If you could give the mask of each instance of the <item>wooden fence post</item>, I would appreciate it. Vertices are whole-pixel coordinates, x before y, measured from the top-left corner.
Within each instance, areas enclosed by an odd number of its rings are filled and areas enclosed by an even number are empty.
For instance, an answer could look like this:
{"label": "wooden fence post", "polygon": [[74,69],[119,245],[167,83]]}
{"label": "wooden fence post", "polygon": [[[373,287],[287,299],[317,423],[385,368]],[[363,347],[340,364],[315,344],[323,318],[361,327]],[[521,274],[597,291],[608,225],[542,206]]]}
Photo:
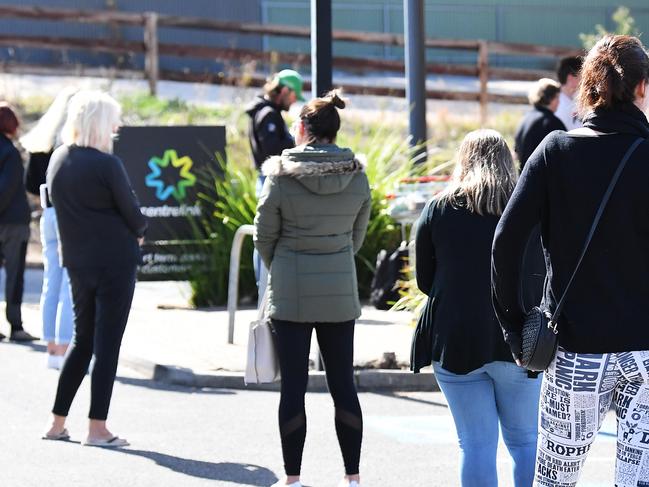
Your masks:
{"label": "wooden fence post", "polygon": [[478,67],[480,90],[479,94],[480,110],[480,122],[481,126],[485,126],[487,124],[488,116],[488,103],[489,99],[488,94],[489,67],[488,62],[488,43],[485,41],[479,41],[478,60]]}
{"label": "wooden fence post", "polygon": [[148,80],[150,93],[152,95],[157,95],[157,84],[159,77],[159,65],[158,42],[158,14],[155,12],[147,12],[145,15],[144,34],[145,56],[145,74]]}

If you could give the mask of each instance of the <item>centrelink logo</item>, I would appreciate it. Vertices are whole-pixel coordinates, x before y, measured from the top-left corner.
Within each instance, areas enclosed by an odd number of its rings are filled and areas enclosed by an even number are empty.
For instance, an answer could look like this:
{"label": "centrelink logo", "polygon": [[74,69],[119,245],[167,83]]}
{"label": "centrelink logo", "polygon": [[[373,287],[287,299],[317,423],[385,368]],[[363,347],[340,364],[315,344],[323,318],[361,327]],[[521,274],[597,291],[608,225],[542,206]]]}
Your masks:
{"label": "centrelink logo", "polygon": [[[158,200],[165,201],[172,196],[178,201],[183,200],[186,196],[186,188],[194,186],[196,182],[196,176],[190,172],[193,162],[190,157],[184,156],[179,158],[176,151],[172,149],[167,149],[162,158],[153,156],[148,162],[148,166],[151,171],[145,178],[145,183],[147,187],[155,188],[155,193]],[[179,180],[174,184],[168,184],[162,180],[162,172],[161,168],[166,168],[170,165],[176,168],[180,168],[179,174]]]}

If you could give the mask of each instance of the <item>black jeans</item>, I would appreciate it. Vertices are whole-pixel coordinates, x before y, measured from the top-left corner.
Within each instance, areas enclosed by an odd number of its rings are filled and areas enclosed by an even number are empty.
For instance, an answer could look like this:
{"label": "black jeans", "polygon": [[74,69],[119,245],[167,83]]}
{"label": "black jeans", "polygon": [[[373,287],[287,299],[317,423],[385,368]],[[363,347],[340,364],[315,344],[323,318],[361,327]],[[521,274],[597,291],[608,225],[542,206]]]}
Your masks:
{"label": "black jeans", "polygon": [[61,371],[53,411],[56,415],[67,416],[74,397],[88,369],[93,353],[96,357],[91,377],[91,399],[89,419],[105,420],[108,413],[117,366],[120,348],[132,301],[135,283],[136,266],[112,268],[68,268],[70,279],[75,319],[75,333],[72,344]]}
{"label": "black jeans", "polygon": [[23,296],[25,263],[27,246],[29,237],[29,225],[25,224],[5,224],[0,226],[0,263],[4,260],[4,264],[6,275],[5,290],[6,312],[6,318],[11,326],[12,332],[23,329],[22,324],[21,307]]}
{"label": "black jeans", "polygon": [[278,320],[272,320],[272,325],[275,332],[281,375],[281,396],[279,410],[279,426],[286,474],[290,476],[300,474],[302,456],[306,434],[305,396],[308,380],[308,363],[312,332],[315,328],[326,371],[327,382],[335,407],[335,425],[347,475],[358,475],[362,438],[362,414],[355,387],[353,371],[353,351],[354,321],[339,323],[297,323]]}

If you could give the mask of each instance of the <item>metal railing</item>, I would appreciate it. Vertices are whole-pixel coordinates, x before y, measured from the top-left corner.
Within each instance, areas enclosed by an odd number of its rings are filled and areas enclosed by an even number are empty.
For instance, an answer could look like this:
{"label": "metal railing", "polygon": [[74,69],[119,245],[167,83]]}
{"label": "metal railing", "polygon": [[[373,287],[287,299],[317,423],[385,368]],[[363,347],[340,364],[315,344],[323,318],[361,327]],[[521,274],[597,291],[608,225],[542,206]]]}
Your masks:
{"label": "metal railing", "polygon": [[254,232],[254,225],[242,225],[235,233],[232,244],[230,255],[230,259],[227,306],[229,319],[228,336],[228,344],[234,344],[235,315],[237,310],[238,296],[239,273],[241,253],[244,239],[248,235],[252,236]]}

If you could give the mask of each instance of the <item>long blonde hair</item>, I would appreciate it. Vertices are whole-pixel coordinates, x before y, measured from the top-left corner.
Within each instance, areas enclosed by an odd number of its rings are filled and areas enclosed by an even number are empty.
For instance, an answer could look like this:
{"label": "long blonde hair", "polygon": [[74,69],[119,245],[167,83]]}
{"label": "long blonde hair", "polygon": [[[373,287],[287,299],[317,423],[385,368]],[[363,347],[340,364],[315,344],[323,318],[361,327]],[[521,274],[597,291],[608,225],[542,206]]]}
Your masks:
{"label": "long blonde hair", "polygon": [[45,113],[31,130],[20,139],[21,144],[28,152],[33,153],[41,152],[46,153],[51,151],[61,144],[60,134],[67,116],[67,109],[70,98],[79,90],[74,87],[68,87],[61,90]]}
{"label": "long blonde hair", "polygon": [[509,147],[500,133],[489,128],[473,131],[466,135],[459,148],[454,172],[448,187],[438,198],[440,205],[449,204],[454,207],[466,207],[469,211],[482,215],[501,215],[517,182],[518,176]]}

